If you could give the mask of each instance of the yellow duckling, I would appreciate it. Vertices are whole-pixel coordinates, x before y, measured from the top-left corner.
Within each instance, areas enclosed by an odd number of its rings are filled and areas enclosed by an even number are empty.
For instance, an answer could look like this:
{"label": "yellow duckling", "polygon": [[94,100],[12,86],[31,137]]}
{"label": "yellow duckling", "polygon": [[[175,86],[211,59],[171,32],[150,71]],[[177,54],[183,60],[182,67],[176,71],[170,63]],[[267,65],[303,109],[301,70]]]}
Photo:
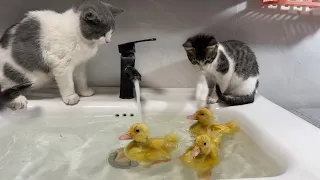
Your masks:
{"label": "yellow duckling", "polygon": [[144,167],[150,167],[155,164],[163,162],[167,162],[171,160],[171,152],[177,149],[178,139],[179,139],[177,135],[173,133],[168,134],[162,138],[149,138],[149,128],[145,124],[141,123],[136,123],[130,127],[129,131],[118,138],[121,140],[134,139],[124,148],[124,155],[129,159],[133,161],[143,162],[150,163]]}
{"label": "yellow duckling", "polygon": [[218,158],[219,149],[217,144],[211,141],[211,139],[208,135],[204,134],[201,135],[196,137],[195,142],[192,146],[187,149],[184,154],[179,157],[180,162],[185,166],[192,169],[196,172],[199,179],[202,179],[209,180],[211,176],[211,170],[212,168],[220,163],[219,156]]}
{"label": "yellow duckling", "polygon": [[213,113],[210,109],[206,108],[200,108],[200,109],[196,111],[193,115],[187,117],[187,119],[193,120],[197,120],[197,122],[190,126],[189,130],[192,135],[194,136],[198,136],[202,134],[210,134],[214,135],[215,139],[215,141],[219,144],[222,135],[225,134],[231,133],[237,130],[237,125],[235,121],[232,121],[226,124],[217,123],[213,121],[214,117],[213,118]]}

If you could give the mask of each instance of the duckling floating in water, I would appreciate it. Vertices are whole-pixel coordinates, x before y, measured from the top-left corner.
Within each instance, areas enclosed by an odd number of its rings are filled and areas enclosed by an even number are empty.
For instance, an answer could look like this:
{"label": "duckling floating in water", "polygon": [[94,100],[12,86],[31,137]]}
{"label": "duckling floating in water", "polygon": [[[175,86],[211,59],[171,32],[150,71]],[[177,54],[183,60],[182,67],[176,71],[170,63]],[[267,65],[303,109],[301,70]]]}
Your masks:
{"label": "duckling floating in water", "polygon": [[161,138],[149,138],[149,127],[142,123],[136,123],[130,127],[129,131],[118,138],[121,140],[133,139],[124,149],[124,155],[129,159],[133,161],[149,163],[149,164],[145,166],[147,168],[159,163],[171,161],[171,152],[177,149],[178,143],[178,138],[177,134],[173,133],[168,133],[165,137]]}
{"label": "duckling floating in water", "polygon": [[219,151],[218,145],[214,142],[212,142],[210,137],[206,134],[202,134],[202,135],[196,137],[194,144],[186,150],[184,154],[179,157],[180,162],[185,166],[194,170],[196,173],[199,179],[201,178],[202,179],[209,180],[211,176],[211,169],[220,163],[219,156],[218,157]]}
{"label": "duckling floating in water", "polygon": [[202,134],[211,134],[215,136],[215,141],[219,142],[221,141],[221,137],[223,134],[227,134],[232,133],[237,130],[238,127],[235,121],[232,121],[226,124],[224,124],[218,123],[213,121],[214,117],[213,116],[213,111],[207,108],[200,108],[200,109],[196,111],[193,115],[187,117],[187,119],[193,120],[197,120],[197,122],[190,126],[189,130],[192,135],[196,137]]}

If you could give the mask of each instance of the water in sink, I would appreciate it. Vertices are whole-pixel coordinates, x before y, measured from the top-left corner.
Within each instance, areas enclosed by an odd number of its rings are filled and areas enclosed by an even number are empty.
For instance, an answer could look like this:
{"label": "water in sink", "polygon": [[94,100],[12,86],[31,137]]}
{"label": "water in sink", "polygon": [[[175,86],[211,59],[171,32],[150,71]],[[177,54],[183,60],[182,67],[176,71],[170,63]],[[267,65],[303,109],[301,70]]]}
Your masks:
{"label": "water in sink", "polygon": [[[116,117],[112,115],[95,117],[93,116],[71,118],[73,116],[37,118],[26,121],[17,121],[12,123],[1,129],[0,134],[0,178],[6,180],[26,180],[30,179],[35,180],[55,180],[59,179],[72,180],[133,179],[146,180],[195,179],[194,173],[180,164],[178,160],[174,160],[169,163],[157,165],[149,169],[137,168],[128,170],[116,169],[110,166],[106,160],[109,152],[119,147],[119,142],[118,138],[122,133],[126,132],[131,124],[140,121],[136,116]],[[212,170],[214,179],[235,178],[263,177],[274,176],[281,174],[280,169],[275,162],[264,153],[245,133],[240,131],[232,135],[225,136],[224,140],[221,147],[221,164]],[[182,142],[177,151],[173,154],[176,158],[182,153],[191,141],[187,132],[188,127],[194,122],[185,119],[185,116],[169,114],[167,115],[147,115],[145,120],[150,127],[151,136],[163,135],[165,133],[172,131],[178,132],[182,137]]]}

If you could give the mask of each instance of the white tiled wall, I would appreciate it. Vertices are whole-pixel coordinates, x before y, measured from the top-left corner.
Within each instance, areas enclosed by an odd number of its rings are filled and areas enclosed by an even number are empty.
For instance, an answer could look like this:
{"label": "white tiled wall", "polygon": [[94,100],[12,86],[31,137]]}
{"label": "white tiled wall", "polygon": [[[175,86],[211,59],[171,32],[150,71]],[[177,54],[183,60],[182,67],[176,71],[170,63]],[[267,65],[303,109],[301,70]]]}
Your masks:
{"label": "white tiled wall", "polygon": [[[143,76],[142,86],[155,87],[194,87],[196,78],[195,73],[188,61],[181,45],[187,37],[199,32],[205,32],[215,34],[219,40],[238,39],[247,42],[254,50],[258,57],[261,69],[261,80],[259,92],[271,100],[287,108],[313,107],[317,108],[320,104],[320,99],[317,93],[320,89],[320,55],[318,50],[320,43],[320,34],[318,30],[320,26],[320,17],[289,15],[278,11],[262,10],[260,0],[135,0],[113,0],[109,2],[123,8],[127,11],[117,18],[118,26],[111,44],[102,46],[98,54],[89,65],[88,70],[90,84],[97,86],[118,86],[120,79],[120,59],[117,49],[117,44],[140,39],[155,37],[159,40],[155,42],[142,43],[137,45],[136,66]],[[52,1],[34,0],[1,0],[0,5],[1,29],[19,19],[24,12],[31,9],[49,8],[61,11],[69,6],[74,0],[66,2],[61,0]]]}

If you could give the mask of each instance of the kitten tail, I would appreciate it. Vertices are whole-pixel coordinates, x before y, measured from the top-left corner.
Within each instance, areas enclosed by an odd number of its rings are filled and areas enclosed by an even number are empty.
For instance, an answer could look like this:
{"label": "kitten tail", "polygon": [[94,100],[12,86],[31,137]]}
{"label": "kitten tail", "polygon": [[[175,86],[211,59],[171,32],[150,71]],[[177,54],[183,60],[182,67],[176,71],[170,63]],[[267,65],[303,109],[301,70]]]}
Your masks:
{"label": "kitten tail", "polygon": [[219,99],[220,100],[224,103],[229,106],[232,106],[241,105],[253,103],[255,98],[255,90],[249,95],[236,96],[228,95],[224,95],[221,91],[219,85],[216,85],[216,92]]}
{"label": "kitten tail", "polygon": [[7,103],[11,102],[13,100],[19,96],[22,92],[26,91],[31,87],[32,83],[28,83],[24,84],[16,85],[10,88],[3,91],[0,91],[0,111],[3,110]]}

